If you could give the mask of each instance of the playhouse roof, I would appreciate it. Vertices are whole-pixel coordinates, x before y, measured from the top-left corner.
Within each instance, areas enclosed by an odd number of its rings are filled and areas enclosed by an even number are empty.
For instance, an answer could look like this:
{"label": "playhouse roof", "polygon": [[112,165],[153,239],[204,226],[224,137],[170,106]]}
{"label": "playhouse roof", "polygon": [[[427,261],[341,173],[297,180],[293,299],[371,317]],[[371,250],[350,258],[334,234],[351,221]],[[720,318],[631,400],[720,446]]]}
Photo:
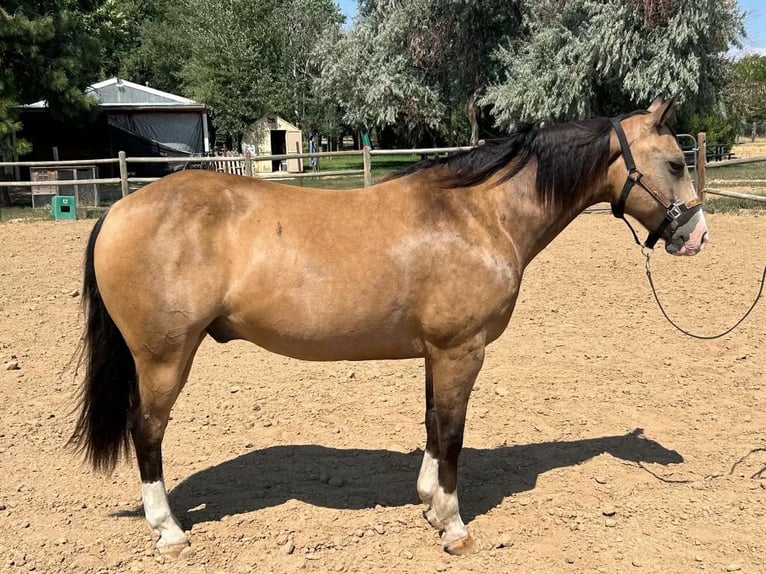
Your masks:
{"label": "playhouse roof", "polygon": [[291,131],[301,131],[300,128],[289,122],[277,114],[270,113],[272,114],[267,114],[262,117],[253,124],[255,126],[266,126],[270,129],[275,129]]}

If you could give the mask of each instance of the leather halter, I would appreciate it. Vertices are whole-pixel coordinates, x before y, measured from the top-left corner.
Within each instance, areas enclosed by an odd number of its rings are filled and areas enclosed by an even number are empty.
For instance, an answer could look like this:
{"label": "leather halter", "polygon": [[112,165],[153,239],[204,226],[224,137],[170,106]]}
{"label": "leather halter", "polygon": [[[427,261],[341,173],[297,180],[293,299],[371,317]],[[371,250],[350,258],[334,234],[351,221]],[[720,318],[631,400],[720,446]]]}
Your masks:
{"label": "leather halter", "polygon": [[[644,182],[644,176],[637,168],[633,159],[625,133],[618,118],[612,118],[611,121],[620,144],[622,154],[628,173],[618,201],[611,204],[612,212],[615,217],[624,220],[630,229],[637,244],[642,247],[653,249],[655,244],[666,232],[670,235],[680,226],[687,222],[694,214],[702,208],[702,203],[700,199],[696,198],[687,202],[673,201],[668,199],[661,193],[654,190]],[[651,196],[654,200],[665,208],[665,216],[657,228],[649,233],[643,245],[639,240],[636,232],[624,216],[625,205],[630,192],[636,184]]]}

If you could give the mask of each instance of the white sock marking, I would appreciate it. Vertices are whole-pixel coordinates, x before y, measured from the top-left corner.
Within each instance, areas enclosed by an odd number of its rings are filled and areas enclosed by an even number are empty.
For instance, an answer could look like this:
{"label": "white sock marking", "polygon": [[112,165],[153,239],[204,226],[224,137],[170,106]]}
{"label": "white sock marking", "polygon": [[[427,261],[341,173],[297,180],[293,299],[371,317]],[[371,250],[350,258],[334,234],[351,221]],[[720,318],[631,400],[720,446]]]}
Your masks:
{"label": "white sock marking", "polygon": [[160,534],[160,538],[157,543],[157,547],[175,544],[188,544],[188,539],[170,509],[163,480],[153,482],[141,484],[142,496],[146,519],[150,526]]}
{"label": "white sock marking", "polygon": [[417,490],[420,498],[426,505],[431,505],[434,494],[438,485],[438,460],[434,458],[426,451],[424,454],[417,482]]}
{"label": "white sock marking", "polygon": [[446,493],[441,486],[438,486],[433,497],[432,505],[436,514],[443,526],[442,543],[445,544],[464,538],[468,537],[468,532],[459,514],[459,507],[457,491],[450,493]]}

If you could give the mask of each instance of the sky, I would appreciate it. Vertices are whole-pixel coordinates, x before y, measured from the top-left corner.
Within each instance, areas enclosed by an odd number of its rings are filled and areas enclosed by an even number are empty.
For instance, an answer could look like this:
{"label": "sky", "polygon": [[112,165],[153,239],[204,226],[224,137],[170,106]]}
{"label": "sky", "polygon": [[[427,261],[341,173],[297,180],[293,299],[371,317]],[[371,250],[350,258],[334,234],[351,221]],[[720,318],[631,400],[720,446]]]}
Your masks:
{"label": "sky", "polygon": [[[347,16],[346,22],[346,26],[350,26],[352,24],[354,15],[356,14],[357,8],[357,0],[336,0],[336,2],[340,7],[342,13]],[[762,1],[766,2],[766,0]]]}
{"label": "sky", "polygon": [[766,56],[766,0],[738,0],[738,5],[740,9],[746,13],[745,22],[748,37],[743,42],[744,46],[743,50],[735,50],[735,53],[739,52],[750,53],[759,53]]}
{"label": "sky", "polygon": [[[746,13],[745,24],[748,36],[743,42],[744,46],[743,49],[736,49],[732,51],[732,55],[742,55],[748,53],[758,53],[766,55],[766,0],[737,0],[738,7]],[[357,0],[336,0],[340,7],[342,12],[347,16],[347,25],[351,24],[357,9]]]}

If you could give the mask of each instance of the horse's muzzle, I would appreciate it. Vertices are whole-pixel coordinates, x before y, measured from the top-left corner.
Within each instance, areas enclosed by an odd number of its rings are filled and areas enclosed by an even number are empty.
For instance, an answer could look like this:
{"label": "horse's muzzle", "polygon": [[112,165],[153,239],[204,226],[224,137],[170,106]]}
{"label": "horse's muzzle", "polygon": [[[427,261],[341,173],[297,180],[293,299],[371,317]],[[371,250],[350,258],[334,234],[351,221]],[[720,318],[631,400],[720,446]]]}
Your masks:
{"label": "horse's muzzle", "polygon": [[677,229],[670,238],[666,241],[665,248],[667,252],[673,255],[684,256],[690,256],[698,254],[709,240],[709,235],[707,226],[704,217],[700,214],[696,214],[691,220]]}

